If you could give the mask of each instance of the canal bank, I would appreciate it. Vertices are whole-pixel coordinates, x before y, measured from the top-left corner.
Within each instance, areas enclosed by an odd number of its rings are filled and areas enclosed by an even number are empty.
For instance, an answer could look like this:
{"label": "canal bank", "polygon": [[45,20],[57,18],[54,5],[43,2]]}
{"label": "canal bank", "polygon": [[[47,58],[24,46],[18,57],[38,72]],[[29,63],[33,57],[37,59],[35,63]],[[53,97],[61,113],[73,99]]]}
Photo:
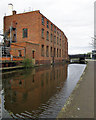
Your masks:
{"label": "canal bank", "polygon": [[64,106],[59,113],[57,117],[57,119],[60,118],[94,118],[94,61],[88,61],[88,62],[87,66],[80,79],[75,88],[70,96],[67,100]]}
{"label": "canal bank", "polygon": [[[26,69],[26,65],[25,67],[22,63],[21,65],[19,65],[8,67],[2,67],[0,68],[0,72],[4,72],[2,73],[9,72],[13,72],[11,71],[19,70]],[[27,69],[35,68],[35,67],[48,66],[52,66],[60,64],[65,65],[63,64],[68,64],[70,62],[67,61],[63,61],[63,62],[51,64],[35,64],[33,65],[28,67]]]}

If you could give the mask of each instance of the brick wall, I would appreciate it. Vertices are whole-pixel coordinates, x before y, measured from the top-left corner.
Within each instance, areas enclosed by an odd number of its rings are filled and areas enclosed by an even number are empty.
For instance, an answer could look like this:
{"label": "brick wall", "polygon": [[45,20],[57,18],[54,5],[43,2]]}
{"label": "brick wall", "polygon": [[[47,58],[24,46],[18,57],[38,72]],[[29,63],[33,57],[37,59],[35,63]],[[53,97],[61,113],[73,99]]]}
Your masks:
{"label": "brick wall", "polygon": [[[38,43],[39,41],[39,11],[33,11],[35,12],[30,12],[21,14],[17,14],[9,16],[5,16],[4,19],[4,32],[8,30],[10,26],[13,26],[13,24],[16,24],[17,34],[17,42],[24,41],[32,41],[34,43]],[[27,38],[23,38],[22,34],[22,30],[25,28],[28,28],[28,36]]]}
{"label": "brick wall", "polygon": [[[4,32],[5,32],[12,26],[16,27],[17,39],[17,43],[13,43],[15,44],[19,44],[17,45],[22,46],[26,48],[26,57],[31,58],[32,58],[32,52],[34,49],[35,53],[35,58],[37,62],[38,63],[43,63],[41,64],[50,63],[52,62],[53,58],[51,55],[51,46],[52,48],[52,55],[54,55],[54,47],[55,49],[55,54],[56,52],[54,59],[55,62],[61,61],[68,58],[68,44],[67,39],[64,33],[56,26],[49,20],[43,15],[39,12],[41,11],[34,11],[32,12],[25,13],[19,14],[17,14],[9,16],[5,16],[4,19]],[[28,32],[28,36],[24,38],[23,37],[23,29],[24,29],[27,28]],[[41,46],[44,45],[44,56],[41,55]],[[10,52],[14,55],[16,55],[18,54],[18,50],[16,51],[12,51]],[[46,55],[47,46],[49,49],[48,55]],[[44,19],[44,25],[42,25],[42,16]],[[42,29],[44,29],[44,35],[42,38]],[[47,31],[49,35],[49,39],[47,41]],[[24,50],[22,50],[22,54],[24,57]],[[47,28],[47,23],[49,24],[49,28]],[[54,35],[56,39],[55,40],[55,44],[54,41]],[[52,35],[52,43],[51,40],[51,33]],[[57,48],[58,50],[58,58],[57,55]],[[57,37],[58,39],[58,44],[57,41]],[[20,49],[20,47],[17,48]],[[59,55],[61,54],[61,56]],[[54,32],[55,31],[57,32]],[[35,44],[32,44],[33,43]],[[61,53],[60,52],[61,50]]]}

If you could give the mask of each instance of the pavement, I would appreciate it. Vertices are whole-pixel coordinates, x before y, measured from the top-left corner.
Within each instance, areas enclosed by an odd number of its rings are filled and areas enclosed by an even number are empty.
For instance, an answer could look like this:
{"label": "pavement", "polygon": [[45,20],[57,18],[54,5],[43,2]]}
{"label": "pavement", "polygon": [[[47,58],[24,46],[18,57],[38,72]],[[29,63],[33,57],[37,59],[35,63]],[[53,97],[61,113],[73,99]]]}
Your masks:
{"label": "pavement", "polygon": [[90,60],[89,60],[85,69],[81,77],[72,93],[69,97],[64,106],[59,113],[57,117],[57,119],[60,118],[94,118],[94,64],[96,67],[96,61]]}

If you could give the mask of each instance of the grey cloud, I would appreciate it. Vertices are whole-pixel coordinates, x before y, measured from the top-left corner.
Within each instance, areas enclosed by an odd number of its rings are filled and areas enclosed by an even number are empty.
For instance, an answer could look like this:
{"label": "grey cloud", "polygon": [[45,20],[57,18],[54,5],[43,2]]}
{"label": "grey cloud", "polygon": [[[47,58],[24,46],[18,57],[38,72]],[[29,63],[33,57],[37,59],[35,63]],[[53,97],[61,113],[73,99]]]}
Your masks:
{"label": "grey cloud", "polygon": [[[25,12],[23,11],[26,10],[26,13],[29,9],[29,7],[34,10],[40,9],[41,13],[42,13],[56,25],[62,30],[63,30],[67,37],[68,37],[69,49],[69,53],[73,51],[74,53],[75,49],[71,49],[71,45],[72,47],[74,44],[75,48],[77,45],[78,47],[76,51],[80,51],[81,47],[79,48],[79,46],[88,46],[88,45],[91,40],[91,36],[93,36],[93,31],[94,9],[94,1],[96,0],[6,0],[0,0],[0,31],[3,27],[3,17],[6,12],[7,14],[8,3],[13,3],[15,11],[16,9],[18,14],[19,13]],[[86,50],[90,50],[88,49],[86,48]]]}

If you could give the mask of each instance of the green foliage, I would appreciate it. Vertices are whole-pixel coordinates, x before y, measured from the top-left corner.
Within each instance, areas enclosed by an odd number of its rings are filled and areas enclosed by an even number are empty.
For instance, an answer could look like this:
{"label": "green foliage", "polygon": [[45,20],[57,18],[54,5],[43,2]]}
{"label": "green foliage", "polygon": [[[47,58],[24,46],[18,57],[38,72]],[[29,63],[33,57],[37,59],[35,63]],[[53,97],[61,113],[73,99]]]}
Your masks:
{"label": "green foliage", "polygon": [[29,68],[32,67],[32,60],[31,60],[27,58],[26,57],[23,61],[23,65],[25,68]]}

